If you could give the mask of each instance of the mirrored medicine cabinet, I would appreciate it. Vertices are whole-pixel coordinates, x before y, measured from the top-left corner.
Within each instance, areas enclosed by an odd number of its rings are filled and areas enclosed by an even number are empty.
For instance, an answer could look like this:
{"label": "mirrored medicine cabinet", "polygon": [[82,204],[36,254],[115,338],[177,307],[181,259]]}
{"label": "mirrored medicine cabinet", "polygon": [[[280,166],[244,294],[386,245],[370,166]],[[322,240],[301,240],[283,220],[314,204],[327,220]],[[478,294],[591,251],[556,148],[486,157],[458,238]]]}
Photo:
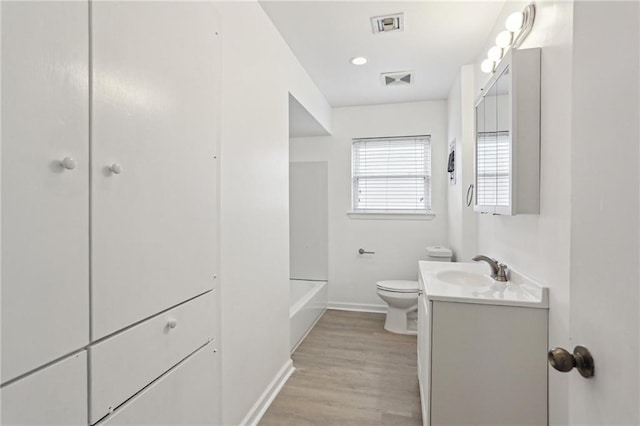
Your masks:
{"label": "mirrored medicine cabinet", "polygon": [[477,99],[475,106],[476,139],[475,144],[475,197],[474,210],[481,213],[507,215],[539,213],[540,141],[540,48],[518,50],[512,49],[507,52]]}

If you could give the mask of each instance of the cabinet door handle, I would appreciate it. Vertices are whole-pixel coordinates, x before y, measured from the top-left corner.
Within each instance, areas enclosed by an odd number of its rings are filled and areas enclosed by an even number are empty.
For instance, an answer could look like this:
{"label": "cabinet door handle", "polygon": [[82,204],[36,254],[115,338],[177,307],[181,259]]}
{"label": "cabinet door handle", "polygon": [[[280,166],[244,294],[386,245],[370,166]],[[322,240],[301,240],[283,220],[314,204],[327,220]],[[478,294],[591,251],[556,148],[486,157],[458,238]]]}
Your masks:
{"label": "cabinet door handle", "polygon": [[473,199],[474,185],[472,184],[470,184],[467,191],[466,198],[466,202],[467,206],[471,206]]}
{"label": "cabinet door handle", "polygon": [[114,174],[118,174],[122,173],[123,169],[122,166],[117,163],[113,163],[110,167],[109,170]]}
{"label": "cabinet door handle", "polygon": [[167,327],[171,329],[173,329],[177,327],[177,320],[174,318],[172,318],[167,321]]}
{"label": "cabinet door handle", "polygon": [[67,170],[72,170],[76,168],[77,164],[76,160],[71,157],[65,157],[60,163],[63,168]]}

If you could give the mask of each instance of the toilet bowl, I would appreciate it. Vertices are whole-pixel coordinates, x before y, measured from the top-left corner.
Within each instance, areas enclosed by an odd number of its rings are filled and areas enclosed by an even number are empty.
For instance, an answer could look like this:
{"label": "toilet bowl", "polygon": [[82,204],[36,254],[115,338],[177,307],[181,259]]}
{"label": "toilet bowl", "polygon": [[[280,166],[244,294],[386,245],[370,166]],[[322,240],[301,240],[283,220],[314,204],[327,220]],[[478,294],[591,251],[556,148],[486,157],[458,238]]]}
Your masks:
{"label": "toilet bowl", "polygon": [[[388,331],[401,334],[416,334],[416,315],[418,299],[418,281],[395,280],[377,281],[377,293],[380,298],[387,303],[388,307],[384,328]],[[453,253],[449,248],[441,246],[431,246],[426,248],[427,256],[427,260],[431,261],[446,262],[451,262]]]}
{"label": "toilet bowl", "polygon": [[388,331],[400,334],[416,334],[415,324],[411,323],[410,314],[416,311],[418,300],[418,281],[394,280],[376,282],[378,296],[388,304],[388,308],[385,322],[384,329]]}

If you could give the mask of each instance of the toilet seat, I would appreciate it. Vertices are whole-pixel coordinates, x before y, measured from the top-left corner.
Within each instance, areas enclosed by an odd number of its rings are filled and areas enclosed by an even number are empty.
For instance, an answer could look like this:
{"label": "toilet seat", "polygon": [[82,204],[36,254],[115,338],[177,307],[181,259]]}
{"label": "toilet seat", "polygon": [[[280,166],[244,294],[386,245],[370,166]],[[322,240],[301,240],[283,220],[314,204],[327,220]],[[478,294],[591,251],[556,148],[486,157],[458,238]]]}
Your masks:
{"label": "toilet seat", "polygon": [[391,292],[402,293],[417,293],[419,289],[417,281],[399,280],[386,280],[384,281],[380,281],[376,283],[378,289],[387,291]]}

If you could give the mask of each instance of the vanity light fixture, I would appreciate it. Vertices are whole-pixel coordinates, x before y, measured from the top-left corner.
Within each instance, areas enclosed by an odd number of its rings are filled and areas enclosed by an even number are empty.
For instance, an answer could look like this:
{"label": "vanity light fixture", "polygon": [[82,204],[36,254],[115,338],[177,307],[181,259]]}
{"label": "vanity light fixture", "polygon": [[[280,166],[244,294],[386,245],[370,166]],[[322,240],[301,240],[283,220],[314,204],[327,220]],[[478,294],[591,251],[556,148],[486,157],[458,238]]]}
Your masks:
{"label": "vanity light fixture", "polygon": [[351,59],[351,63],[354,65],[358,65],[358,66],[366,64],[368,62],[367,58],[363,57],[355,57]]}
{"label": "vanity light fixture", "polygon": [[509,31],[505,30],[501,32],[500,32],[496,38],[495,43],[496,41],[496,46],[505,49],[509,47],[513,39],[513,33]]}
{"label": "vanity light fixture", "polygon": [[513,33],[520,31],[523,25],[524,21],[524,13],[520,11],[510,14],[505,23],[505,26],[507,30]]}
{"label": "vanity light fixture", "polygon": [[490,49],[489,49],[487,57],[491,60],[495,62],[499,62],[503,55],[503,51],[502,47],[494,46]]}
{"label": "vanity light fixture", "polygon": [[521,11],[514,12],[506,19],[505,26],[506,29],[498,34],[495,40],[496,45],[489,49],[487,57],[481,64],[481,70],[486,73],[490,73],[494,72],[497,64],[502,58],[506,50],[510,48],[516,48],[520,46],[532,29],[535,17],[535,7],[534,3],[530,3]]}
{"label": "vanity light fixture", "polygon": [[490,59],[486,59],[482,62],[481,66],[481,70],[486,73],[491,73],[494,71],[495,67],[495,62]]}

